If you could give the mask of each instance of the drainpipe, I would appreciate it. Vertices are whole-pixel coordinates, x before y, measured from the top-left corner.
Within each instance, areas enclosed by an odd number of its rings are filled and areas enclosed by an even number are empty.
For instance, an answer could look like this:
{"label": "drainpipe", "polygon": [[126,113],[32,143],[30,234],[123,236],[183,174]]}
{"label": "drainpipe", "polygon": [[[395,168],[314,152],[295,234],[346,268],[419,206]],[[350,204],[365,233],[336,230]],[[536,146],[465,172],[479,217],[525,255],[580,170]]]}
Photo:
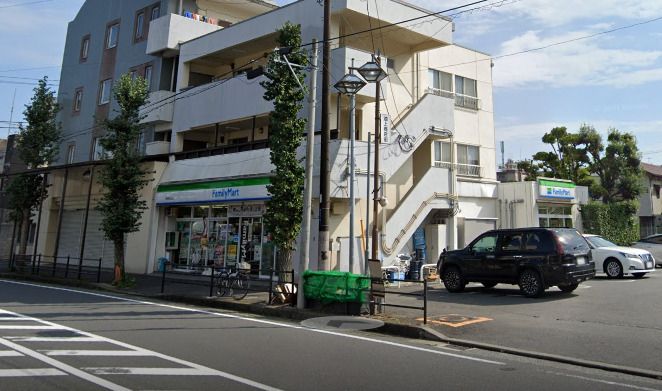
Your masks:
{"label": "drainpipe", "polygon": [[459,201],[456,191],[456,146],[454,141],[454,137],[450,136],[451,152],[451,162],[449,170],[450,180],[449,192],[452,198],[451,200],[453,208],[449,219],[450,225],[448,244],[449,249],[453,250],[457,249],[456,237],[457,235],[457,220],[455,215],[456,205]]}
{"label": "drainpipe", "polygon": [[178,14],[181,15],[183,14],[183,0],[179,0]]}

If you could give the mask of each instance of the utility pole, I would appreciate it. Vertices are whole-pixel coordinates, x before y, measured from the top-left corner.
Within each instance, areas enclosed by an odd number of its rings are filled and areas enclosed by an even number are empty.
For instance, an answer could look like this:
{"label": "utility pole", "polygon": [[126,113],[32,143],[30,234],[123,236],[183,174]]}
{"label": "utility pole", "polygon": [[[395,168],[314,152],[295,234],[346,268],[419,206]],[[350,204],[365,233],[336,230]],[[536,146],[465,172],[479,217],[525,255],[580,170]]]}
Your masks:
{"label": "utility pole", "polygon": [[314,160],[314,148],[316,120],[316,116],[317,74],[318,70],[317,66],[318,58],[317,51],[318,47],[316,39],[313,39],[310,81],[308,127],[306,145],[306,176],[304,194],[303,223],[302,222],[303,242],[299,265],[299,273],[297,297],[297,308],[302,309],[305,307],[305,298],[303,289],[304,283],[303,272],[309,268],[309,260],[311,209]]}
{"label": "utility pole", "polygon": [[324,22],[323,41],[322,96],[321,141],[320,164],[320,193],[319,228],[319,252],[318,269],[324,271],[329,270],[329,228],[328,224],[330,207],[329,200],[330,196],[329,157],[330,128],[329,123],[329,111],[330,101],[329,96],[330,74],[330,6],[331,0],[324,0]]}
{"label": "utility pole", "polygon": [[[373,199],[373,219],[371,251],[371,260],[378,260],[379,236],[378,219],[380,195],[380,182],[379,184],[380,156],[381,126],[380,103],[381,94],[380,87],[380,80],[375,83],[376,96],[375,109],[375,137],[374,166]],[[379,53],[374,59],[377,64],[381,66]]]}
{"label": "utility pole", "polygon": [[8,129],[7,131],[8,137],[11,133],[12,129],[13,116],[15,99],[16,93],[16,88],[14,91],[11,108],[10,112],[10,116],[8,125]]}

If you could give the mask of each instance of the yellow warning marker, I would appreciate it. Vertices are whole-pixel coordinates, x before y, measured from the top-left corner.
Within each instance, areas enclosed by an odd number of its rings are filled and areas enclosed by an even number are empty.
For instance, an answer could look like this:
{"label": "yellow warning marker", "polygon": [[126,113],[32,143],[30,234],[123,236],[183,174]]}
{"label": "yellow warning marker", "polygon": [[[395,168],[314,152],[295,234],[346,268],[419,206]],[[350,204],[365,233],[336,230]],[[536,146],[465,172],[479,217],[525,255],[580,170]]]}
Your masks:
{"label": "yellow warning marker", "polygon": [[[454,314],[450,314],[448,315],[444,315],[437,317],[432,318],[428,318],[428,323],[430,323],[452,327],[456,328],[465,326],[484,322],[494,320],[486,317],[471,317],[462,315]],[[422,322],[425,319],[421,318],[415,319]]]}

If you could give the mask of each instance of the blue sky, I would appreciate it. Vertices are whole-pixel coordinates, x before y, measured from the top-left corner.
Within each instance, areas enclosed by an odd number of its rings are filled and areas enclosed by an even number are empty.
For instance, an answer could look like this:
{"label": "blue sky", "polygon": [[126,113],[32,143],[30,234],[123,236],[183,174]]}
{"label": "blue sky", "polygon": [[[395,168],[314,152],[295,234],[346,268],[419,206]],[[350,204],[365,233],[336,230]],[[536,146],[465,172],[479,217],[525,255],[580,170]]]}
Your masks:
{"label": "blue sky", "polygon": [[[494,85],[496,139],[506,143],[505,158],[527,158],[544,147],[540,141],[543,134],[555,126],[565,126],[574,131],[583,123],[591,124],[605,134],[610,127],[635,133],[644,161],[662,165],[662,20],[650,21],[662,17],[662,0],[490,0],[491,6],[460,15],[456,19],[455,42],[494,55]],[[0,46],[5,50],[0,59],[0,138],[6,135],[13,95],[16,90],[14,120],[21,120],[24,105],[28,103],[37,79],[46,75],[57,85],[67,24],[74,17],[84,0],[0,0]],[[439,11],[465,3],[469,0],[409,0],[432,11]],[[637,23],[644,24],[523,54],[503,56],[592,35]],[[281,5],[292,1],[282,0]]]}

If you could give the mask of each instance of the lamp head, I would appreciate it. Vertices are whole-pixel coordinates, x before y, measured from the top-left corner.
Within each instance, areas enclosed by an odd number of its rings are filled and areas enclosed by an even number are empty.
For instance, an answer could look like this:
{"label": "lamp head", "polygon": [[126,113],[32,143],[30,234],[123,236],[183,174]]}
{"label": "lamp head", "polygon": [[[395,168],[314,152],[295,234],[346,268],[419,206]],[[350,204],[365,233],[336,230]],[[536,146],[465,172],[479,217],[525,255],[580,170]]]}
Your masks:
{"label": "lamp head", "polygon": [[379,82],[385,78],[387,74],[379,65],[376,61],[372,60],[373,61],[368,62],[359,68],[358,69],[359,74],[367,81],[372,83]]}

